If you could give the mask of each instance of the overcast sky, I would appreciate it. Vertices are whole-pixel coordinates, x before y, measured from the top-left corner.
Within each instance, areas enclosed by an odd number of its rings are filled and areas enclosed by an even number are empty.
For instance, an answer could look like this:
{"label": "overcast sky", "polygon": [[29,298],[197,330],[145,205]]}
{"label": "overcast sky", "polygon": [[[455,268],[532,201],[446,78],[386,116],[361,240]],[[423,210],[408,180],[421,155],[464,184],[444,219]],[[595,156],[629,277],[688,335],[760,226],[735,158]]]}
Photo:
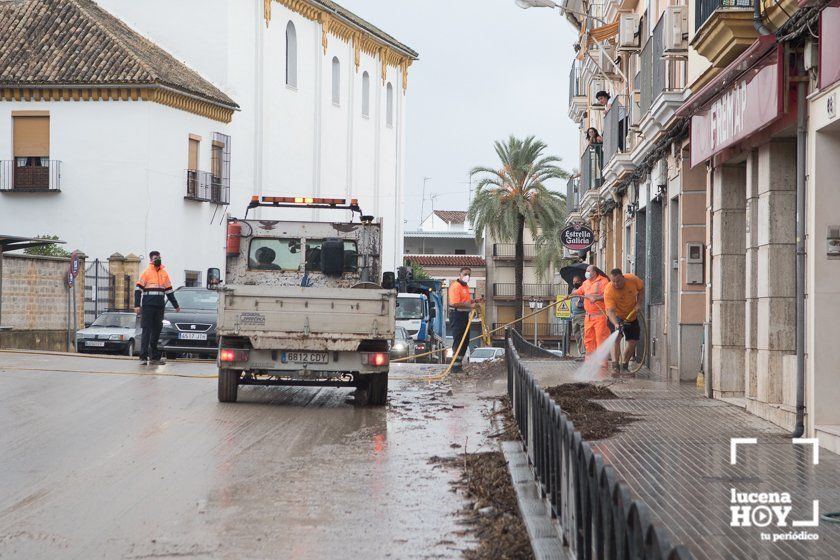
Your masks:
{"label": "overcast sky", "polygon": [[[571,26],[557,11],[544,8],[520,9],[510,0],[337,0],[340,4],[384,30],[419,53],[421,58],[409,69],[406,134],[406,229],[416,229],[420,215],[423,178],[428,177],[424,215],[431,213],[431,195],[436,195],[434,209],[466,209],[468,202],[468,171],[475,165],[495,166],[498,161],[492,147],[493,141],[514,134],[521,137],[532,134],[546,142],[551,153],[563,159],[563,167],[569,170],[576,167],[577,129],[568,117],[568,79],[575,33]],[[562,191],[566,186],[558,184],[554,188]]]}

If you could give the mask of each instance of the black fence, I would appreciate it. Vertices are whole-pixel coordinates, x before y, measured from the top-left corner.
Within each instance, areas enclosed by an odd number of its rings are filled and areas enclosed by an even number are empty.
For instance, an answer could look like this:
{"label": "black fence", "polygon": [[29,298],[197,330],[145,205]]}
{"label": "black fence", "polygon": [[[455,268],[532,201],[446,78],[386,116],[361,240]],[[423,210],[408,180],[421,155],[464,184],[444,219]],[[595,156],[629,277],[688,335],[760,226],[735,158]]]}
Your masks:
{"label": "black fence", "polygon": [[627,124],[628,120],[624,106],[619,101],[615,101],[611,107],[606,113],[604,119],[604,125],[603,162],[605,166],[617,153],[623,153],[626,148],[626,138],[628,130]]}
{"label": "black fence", "polygon": [[574,97],[582,96],[584,90],[581,85],[581,70],[579,60],[573,59],[569,77],[569,105],[571,105]]}
{"label": "black fence", "polygon": [[697,0],[695,7],[695,31],[699,29],[711,16],[717,9],[753,9],[753,0]]}
{"label": "black fence", "polygon": [[557,519],[564,544],[576,559],[685,560],[693,557],[683,545],[673,546],[665,529],[652,521],[647,506],[631,496],[629,488],[619,477],[612,466],[584,440],[556,402],[539,386],[531,372],[522,364],[515,340],[515,332],[509,335],[506,342],[506,354],[508,393],[516,422],[542,495],[550,504],[552,516]]}

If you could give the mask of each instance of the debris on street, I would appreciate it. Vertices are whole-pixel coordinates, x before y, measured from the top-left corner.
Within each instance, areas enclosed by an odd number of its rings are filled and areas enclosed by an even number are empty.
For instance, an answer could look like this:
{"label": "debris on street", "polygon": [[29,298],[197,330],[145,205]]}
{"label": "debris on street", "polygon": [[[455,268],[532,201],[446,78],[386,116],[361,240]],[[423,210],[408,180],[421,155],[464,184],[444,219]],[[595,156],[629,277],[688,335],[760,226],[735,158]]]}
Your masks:
{"label": "debris on street", "polygon": [[587,383],[566,383],[544,389],[559,405],[561,409],[572,422],[584,439],[589,441],[605,439],[620,432],[620,427],[632,422],[636,419],[631,415],[621,412],[607,410],[602,404],[593,401],[602,400],[610,400],[620,398],[606,386]]}

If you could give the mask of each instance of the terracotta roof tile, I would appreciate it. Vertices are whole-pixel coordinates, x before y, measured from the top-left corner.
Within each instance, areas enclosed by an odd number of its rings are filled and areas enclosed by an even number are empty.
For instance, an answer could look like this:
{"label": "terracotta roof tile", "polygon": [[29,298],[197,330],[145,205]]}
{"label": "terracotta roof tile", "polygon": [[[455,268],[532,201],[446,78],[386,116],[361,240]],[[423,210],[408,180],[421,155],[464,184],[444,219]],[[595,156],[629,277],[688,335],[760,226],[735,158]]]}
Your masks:
{"label": "terracotta roof tile", "polygon": [[466,221],[467,213],[468,212],[462,211],[437,210],[433,213],[443,220],[448,223],[463,223]]}
{"label": "terracotta roof tile", "polygon": [[404,260],[423,266],[440,266],[457,267],[464,266],[483,267],[487,265],[485,259],[479,256],[470,255],[405,255]]}
{"label": "terracotta roof tile", "polygon": [[67,85],[80,86],[115,85],[119,86],[152,85],[166,86],[233,109],[238,105],[222,91],[161,48],[132,29],[91,0],[14,0],[0,3],[0,29],[4,30],[0,44],[0,86],[15,87],[38,85]]}

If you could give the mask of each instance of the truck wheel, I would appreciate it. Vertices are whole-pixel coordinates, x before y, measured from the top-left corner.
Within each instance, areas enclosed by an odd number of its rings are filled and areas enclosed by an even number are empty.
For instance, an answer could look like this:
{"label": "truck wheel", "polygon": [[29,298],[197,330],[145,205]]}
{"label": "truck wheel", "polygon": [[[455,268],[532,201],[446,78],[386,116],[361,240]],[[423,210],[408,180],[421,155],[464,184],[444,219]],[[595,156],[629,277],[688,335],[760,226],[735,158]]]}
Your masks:
{"label": "truck wheel", "polygon": [[388,372],[372,374],[369,377],[367,389],[367,404],[370,406],[384,406],[387,400],[388,384]]}
{"label": "truck wheel", "polygon": [[219,369],[218,374],[218,402],[237,402],[239,371],[228,369]]}

